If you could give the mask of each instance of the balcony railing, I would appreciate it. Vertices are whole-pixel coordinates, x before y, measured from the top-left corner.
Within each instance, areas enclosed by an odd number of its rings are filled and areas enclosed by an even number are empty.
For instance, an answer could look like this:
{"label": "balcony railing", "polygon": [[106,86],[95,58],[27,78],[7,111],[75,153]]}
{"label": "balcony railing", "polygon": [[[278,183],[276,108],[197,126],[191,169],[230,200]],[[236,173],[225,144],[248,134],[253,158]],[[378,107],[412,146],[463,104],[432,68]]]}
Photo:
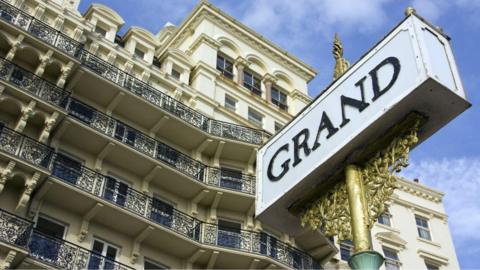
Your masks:
{"label": "balcony railing", "polygon": [[0,79],[12,83],[28,93],[38,97],[52,104],[62,108],[66,107],[70,93],[45,80],[5,59],[0,57]]}
{"label": "balcony railing", "polygon": [[197,227],[200,221],[175,209],[163,209],[156,203],[157,199],[153,198],[135,190],[109,176],[100,174],[83,166],[77,169],[74,169],[63,161],[59,153],[52,163],[51,168],[52,176],[77,187],[82,190],[108,201],[131,212],[154,222],[169,229],[194,240],[198,240],[200,232]]}
{"label": "balcony railing", "polygon": [[122,142],[138,151],[163,162],[185,174],[199,181],[215,186],[237,190],[249,194],[255,194],[255,177],[253,176],[242,174],[235,177],[229,176],[231,185],[222,185],[229,181],[221,181],[221,176],[218,169],[211,168],[170,147],[111,117],[106,115],[83,103],[71,97],[69,92],[61,89],[28,71],[0,57],[0,79],[11,83],[19,87],[19,89],[38,97],[46,101],[63,109],[67,109],[71,116],[102,133]]}
{"label": "balcony railing", "polygon": [[33,231],[31,235],[28,247],[30,251],[31,256],[41,261],[60,269],[106,269],[119,270],[134,269],[130,267],[91,251],[64,240],[48,236],[37,231]]}
{"label": "balcony railing", "polygon": [[213,186],[217,186],[223,188],[239,191],[250,194],[255,194],[255,176],[245,174],[235,171],[231,171],[227,169],[210,167],[208,169],[208,174],[206,177],[206,183]]}
{"label": "balcony railing", "polygon": [[269,257],[283,264],[296,269],[319,269],[321,267],[313,258],[299,250],[292,247],[265,233],[242,230],[235,231],[222,229],[222,228],[215,224],[203,223],[202,243],[211,245],[242,250],[247,252],[259,254]]}
{"label": "balcony railing", "polygon": [[3,1],[0,1],[0,19],[12,24],[28,32],[47,43],[74,57],[83,48],[83,44],[73,39],[52,27],[37,19],[25,12]]}
{"label": "balcony railing", "polygon": [[[0,208],[0,241],[8,244],[12,244],[28,250],[31,256],[36,259],[60,269],[110,269],[121,270],[134,269],[115,261],[107,258],[101,255],[85,249],[67,241],[45,235],[37,231],[33,230],[33,223],[30,221],[10,213]],[[102,266],[101,268],[94,266]]]}
{"label": "balcony railing", "polygon": [[29,221],[1,209],[0,210],[0,241],[10,244],[18,246],[22,248],[27,248],[28,243],[30,235],[32,228],[32,223]]}
{"label": "balcony railing", "polygon": [[47,169],[52,159],[54,152],[52,148],[37,141],[33,139],[16,132],[4,126],[3,123],[0,123],[0,150],[8,154],[15,156],[43,169]]}
{"label": "balcony railing", "polygon": [[[53,177],[72,185],[82,190],[112,203],[137,215],[152,221],[173,231],[200,243],[219,246],[241,250],[249,252],[263,254],[291,267],[304,268],[311,268],[316,265],[312,258],[304,253],[278,241],[278,245],[273,248],[277,251],[271,251],[272,247],[268,247],[268,240],[262,240],[263,234],[249,231],[229,235],[224,232],[219,232],[217,225],[208,224],[175,209],[162,207],[155,199],[133,189],[111,177],[100,174],[83,166],[77,168],[63,161],[60,154],[54,153],[52,149],[44,145],[3,126],[0,130],[0,150],[21,158],[37,166],[48,169]],[[34,255],[63,269],[64,265],[56,265],[63,260],[57,261],[38,250]],[[13,232],[8,232],[5,237],[0,232],[0,237],[25,244],[16,236],[11,236]],[[32,155],[23,153],[36,153]],[[37,153],[43,153],[39,157]],[[31,251],[35,249],[30,246]]]}
{"label": "balcony railing", "polygon": [[77,100],[72,98],[70,103],[67,109],[69,114],[87,125],[106,135],[124,143],[138,151],[153,158],[161,161],[181,172],[199,181],[203,181],[204,173],[206,166],[169,146],[154,139],[123,123],[107,115],[102,113],[87,105]]}
{"label": "balcony railing", "polygon": [[120,86],[160,108],[166,111],[201,130],[216,136],[258,145],[264,144],[262,143],[272,135],[264,131],[247,127],[224,122],[212,119],[190,108],[181,102],[167,95],[153,87],[83,49],[83,44],[71,38],[50,26],[36,19],[30,15],[3,1],[0,1],[0,18],[30,33],[45,42],[56,47],[62,51],[72,56],[77,57],[83,66],[100,76]]}

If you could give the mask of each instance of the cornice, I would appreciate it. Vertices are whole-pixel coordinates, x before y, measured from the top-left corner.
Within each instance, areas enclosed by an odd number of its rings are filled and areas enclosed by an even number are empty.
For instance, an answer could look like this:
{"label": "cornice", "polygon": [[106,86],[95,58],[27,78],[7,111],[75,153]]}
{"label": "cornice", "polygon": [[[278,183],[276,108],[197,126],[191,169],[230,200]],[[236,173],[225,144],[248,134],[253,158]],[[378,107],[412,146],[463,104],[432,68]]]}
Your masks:
{"label": "cornice", "polygon": [[422,249],[418,249],[417,252],[418,255],[423,258],[428,260],[432,260],[436,262],[440,263],[443,265],[448,265],[449,261],[448,257],[442,256]]}
{"label": "cornice", "polygon": [[239,37],[246,43],[281,64],[307,81],[313,79],[317,73],[315,69],[277,46],[257,33],[247,27],[235,19],[209,3],[202,1],[200,3],[184,21],[182,24],[167,42],[163,46],[160,50],[161,54],[169,47],[178,47],[193,30],[203,19],[207,19],[235,36]]}
{"label": "cornice", "polygon": [[416,196],[437,203],[441,203],[444,195],[444,193],[440,192],[421,184],[408,180],[398,177],[397,177],[399,189],[405,192]]}
{"label": "cornice", "polygon": [[380,232],[375,235],[375,236],[380,242],[393,244],[395,246],[400,248],[401,249],[405,249],[406,243],[408,242],[403,239],[397,234],[392,232]]}
{"label": "cornice", "polygon": [[221,43],[220,43],[212,38],[203,33],[202,34],[198,36],[195,40],[189,47],[186,52],[187,55],[192,55],[195,50],[203,43],[204,43],[210,46],[216,50],[221,47]]}
{"label": "cornice", "polygon": [[397,204],[402,205],[408,208],[410,208],[426,215],[433,216],[434,216],[446,222],[448,219],[448,215],[442,212],[441,212],[428,208],[422,206],[411,202],[400,198],[398,195],[394,194],[391,198],[392,202]]}
{"label": "cornice", "polygon": [[295,89],[289,94],[292,99],[299,99],[306,103],[307,104],[311,102],[313,100],[310,97],[299,90],[297,89]]}

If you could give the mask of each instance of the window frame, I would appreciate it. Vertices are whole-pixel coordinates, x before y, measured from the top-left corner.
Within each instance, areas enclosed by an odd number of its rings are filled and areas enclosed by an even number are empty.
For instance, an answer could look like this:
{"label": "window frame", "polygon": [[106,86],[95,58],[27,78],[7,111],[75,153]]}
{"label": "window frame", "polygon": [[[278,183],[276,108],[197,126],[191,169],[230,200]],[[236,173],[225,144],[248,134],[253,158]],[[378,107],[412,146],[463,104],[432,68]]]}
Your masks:
{"label": "window frame", "polygon": [[[248,109],[247,115],[248,113],[248,121],[260,127],[263,127],[264,116],[260,113],[254,109],[253,110],[250,106]],[[255,115],[256,114],[260,117],[260,121],[258,123],[256,119],[252,120],[251,115]]]}
{"label": "window frame", "polygon": [[[233,80],[234,76],[234,62],[231,58],[226,55],[222,53],[217,53],[216,68],[216,69],[220,71],[222,75],[232,80]],[[231,71],[227,70],[227,63],[230,64],[231,68]],[[219,65],[219,57],[222,61],[222,65]]]}
{"label": "window frame", "polygon": [[[282,110],[284,111],[288,111],[288,94],[283,90],[276,85],[272,85],[270,91],[270,100],[272,103],[273,104],[278,107]],[[274,99],[274,94],[273,96],[274,91],[278,92],[278,100],[276,99]],[[282,94],[284,97],[284,102],[282,102]]]}
{"label": "window frame", "polygon": [[[342,241],[339,243],[340,255],[340,259],[344,261],[348,261],[353,254],[354,250],[354,246],[352,241],[350,240],[344,240],[346,241]],[[344,258],[342,251],[343,250],[348,250],[349,255],[348,258]]]}
{"label": "window frame", "polygon": [[284,126],[284,125],[276,121],[274,121],[274,129],[275,133],[278,133]]}
{"label": "window frame", "polygon": [[[429,218],[426,217],[418,214],[415,214],[415,222],[417,229],[418,237],[424,240],[429,241],[433,241],[432,233],[431,232]],[[417,223],[419,223],[418,220],[425,221],[426,225],[426,227]],[[428,238],[423,237],[421,231],[429,233],[428,234]]]}
{"label": "window frame", "polygon": [[[146,52],[142,49],[138,48],[138,46],[135,46],[134,51],[134,55],[138,58],[144,60],[145,60],[145,58]],[[138,54],[141,53],[141,55]]]}
{"label": "window frame", "polygon": [[[263,92],[261,87],[262,81],[261,76],[251,70],[244,70],[242,76],[242,86],[250,90],[250,92],[260,97],[261,97]],[[246,77],[247,73],[251,78],[251,82],[247,82]],[[258,83],[258,87],[255,86],[256,82],[257,79]]]}
{"label": "window frame", "polygon": [[[234,98],[229,95],[225,95],[224,103],[224,107],[228,110],[234,112],[238,111],[237,110],[237,103],[238,101]],[[227,100],[233,101],[233,109],[231,105],[231,104],[228,103]],[[226,105],[229,104],[228,106]]]}
{"label": "window frame", "polygon": [[169,267],[161,263],[160,263],[157,261],[144,256],[143,270],[147,269],[145,268],[145,264],[146,262],[151,264],[157,267],[158,268],[153,268],[156,269],[170,269]]}
{"label": "window frame", "polygon": [[[393,227],[392,224],[392,217],[391,213],[387,210],[385,211],[378,217],[377,222],[382,225],[385,226],[389,227]],[[386,217],[388,221],[388,224],[383,223],[379,220],[384,220],[382,219]]]}
{"label": "window frame", "polygon": [[35,230],[37,228],[38,220],[39,219],[41,218],[56,224],[61,226],[64,227],[63,237],[60,239],[65,240],[68,230],[69,226],[70,225],[66,223],[57,219],[42,213],[39,213],[36,218],[35,221],[34,226]]}
{"label": "window frame", "polygon": [[94,32],[100,35],[101,36],[106,38],[106,36],[108,32],[105,28],[98,24],[96,24],[94,30]]}
{"label": "window frame", "polygon": [[[402,264],[400,260],[399,253],[399,251],[390,247],[384,246],[382,246],[382,250],[384,255],[385,263],[384,261],[385,268],[386,270],[390,270],[387,265],[391,265],[392,267],[396,267],[396,269],[401,269]],[[393,257],[387,256],[387,253],[391,253],[394,255]]]}
{"label": "window frame", "polygon": [[[170,72],[171,77],[175,79],[176,80],[180,80],[181,76],[181,71],[178,70],[178,68],[172,67],[171,74]],[[178,75],[178,76],[176,75],[177,73]]]}

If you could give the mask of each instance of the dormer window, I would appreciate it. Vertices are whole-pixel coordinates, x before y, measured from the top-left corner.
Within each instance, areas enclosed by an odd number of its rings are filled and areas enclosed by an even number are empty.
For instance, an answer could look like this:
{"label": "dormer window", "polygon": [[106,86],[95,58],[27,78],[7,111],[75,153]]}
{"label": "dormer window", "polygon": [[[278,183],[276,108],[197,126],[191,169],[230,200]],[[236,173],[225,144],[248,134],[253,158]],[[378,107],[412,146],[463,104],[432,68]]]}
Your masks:
{"label": "dormer window", "polygon": [[277,106],[282,110],[286,110],[285,111],[288,109],[287,102],[287,96],[286,94],[275,87],[272,87],[271,90],[271,102]]}
{"label": "dormer window", "polygon": [[243,74],[243,86],[250,90],[253,93],[259,96],[261,96],[262,93],[261,88],[261,81],[260,77],[248,71],[244,71]]}
{"label": "dormer window", "polygon": [[230,79],[233,79],[233,64],[231,60],[221,55],[217,55],[217,60],[216,69],[220,71],[221,71],[222,74]]}
{"label": "dormer window", "polygon": [[95,28],[95,32],[99,34],[104,37],[106,37],[106,35],[107,31],[103,28],[97,25]]}
{"label": "dormer window", "polygon": [[181,74],[178,70],[174,69],[172,69],[171,74],[172,77],[178,80],[180,79],[180,74]]}
{"label": "dormer window", "polygon": [[141,59],[144,59],[145,55],[144,51],[140,50],[142,49],[135,48],[134,53],[135,56]]}

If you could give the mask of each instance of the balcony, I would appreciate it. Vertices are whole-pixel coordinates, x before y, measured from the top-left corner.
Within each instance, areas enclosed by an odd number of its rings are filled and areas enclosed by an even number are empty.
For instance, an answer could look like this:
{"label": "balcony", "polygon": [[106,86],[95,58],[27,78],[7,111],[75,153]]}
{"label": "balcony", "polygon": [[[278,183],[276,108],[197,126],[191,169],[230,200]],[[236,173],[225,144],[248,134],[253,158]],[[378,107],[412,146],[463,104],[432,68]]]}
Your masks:
{"label": "balcony", "polygon": [[233,140],[256,145],[261,145],[271,136],[264,131],[215,120],[208,117],[196,111],[191,109],[186,105],[165,94],[144,82],[130,75],[125,72],[83,49],[83,44],[78,42],[59,31],[11,5],[3,1],[0,1],[0,19],[21,29],[30,33],[37,38],[57,48],[68,55],[76,57],[82,64],[86,68],[95,74],[117,85],[157,107],[182,120],[197,129],[217,137]]}
{"label": "balcony", "polygon": [[70,92],[64,90],[51,83],[20,67],[3,58],[0,57],[0,79],[10,83],[16,86],[23,91],[41,99],[52,105],[65,109],[70,95]]}
{"label": "balcony", "polygon": [[[26,93],[37,97],[45,101],[50,104],[63,109],[68,109],[69,114],[83,123],[91,127],[104,134],[117,140],[140,152],[165,163],[173,168],[194,179],[213,186],[234,190],[249,194],[255,194],[255,177],[243,174],[227,176],[228,180],[222,175],[220,170],[215,168],[209,167],[192,159],[188,156],[134,129],[111,117],[101,113],[89,106],[71,97],[69,92],[57,87],[45,80],[22,68],[0,57],[0,79],[13,84]],[[228,182],[232,185],[224,184]]]}
{"label": "balcony", "polygon": [[[3,127],[0,131],[0,150],[23,159],[37,166],[48,169],[53,177],[68,185],[73,186],[104,201],[109,202],[113,208],[117,207],[127,210],[131,215],[138,216],[159,225],[167,230],[175,233],[200,244],[205,244],[253,253],[269,257],[290,267],[310,267],[317,266],[313,259],[304,253],[275,239],[275,247],[268,247],[271,236],[265,236],[261,233],[242,230],[240,234],[228,234],[219,229],[217,225],[205,223],[173,208],[167,208],[160,206],[157,200],[120,183],[112,177],[100,174],[82,166],[76,169],[62,159],[60,154],[55,153],[52,149],[46,146],[7,128]],[[88,209],[88,204],[92,203],[91,199],[83,197],[77,192],[72,192],[61,187],[54,187],[52,192],[48,192],[45,200],[60,203],[66,207],[82,207]],[[61,264],[65,260],[55,257],[57,253],[48,251],[48,245],[55,246],[61,246],[58,239],[52,239],[39,235],[38,245],[30,241],[29,248],[33,256],[61,268],[66,266]],[[22,230],[4,230],[6,234],[0,236],[19,245],[25,245],[25,240],[14,233]],[[111,219],[123,220],[123,216],[118,213],[108,213],[102,212],[101,216],[108,225],[112,226]],[[126,225],[135,223],[135,226],[127,226],[128,229],[137,230],[146,226],[138,223],[138,219],[134,221],[125,221]],[[66,251],[76,249],[69,244],[64,244]],[[85,263],[86,255],[82,255],[83,261],[79,259],[81,264]],[[39,248],[44,242],[51,243],[43,247]],[[78,247],[75,254],[83,252]],[[183,240],[183,245],[189,245]],[[72,212],[84,212],[77,210]]]}
{"label": "balcony", "polygon": [[54,154],[54,152],[52,148],[37,141],[33,139],[16,132],[4,126],[4,124],[0,122],[0,151],[19,158],[33,165],[41,168],[47,170]]}
{"label": "balcony", "polygon": [[0,19],[18,27],[45,42],[57,48],[63,52],[71,56],[76,56],[83,47],[83,45],[59,31],[37,19],[23,11],[3,1],[0,1]]}
{"label": "balcony", "polygon": [[[4,243],[19,247],[28,251],[30,256],[37,260],[49,265],[48,269],[52,267],[63,269],[104,269],[127,270],[132,268],[80,247],[74,244],[64,240],[50,237],[33,230],[33,223],[30,221],[0,209],[0,241]],[[16,261],[18,264],[20,261]]]}
{"label": "balcony", "polygon": [[134,269],[130,267],[91,251],[64,240],[48,236],[34,230],[31,235],[28,247],[30,252],[30,256],[42,262],[59,269],[104,269],[121,270]]}

